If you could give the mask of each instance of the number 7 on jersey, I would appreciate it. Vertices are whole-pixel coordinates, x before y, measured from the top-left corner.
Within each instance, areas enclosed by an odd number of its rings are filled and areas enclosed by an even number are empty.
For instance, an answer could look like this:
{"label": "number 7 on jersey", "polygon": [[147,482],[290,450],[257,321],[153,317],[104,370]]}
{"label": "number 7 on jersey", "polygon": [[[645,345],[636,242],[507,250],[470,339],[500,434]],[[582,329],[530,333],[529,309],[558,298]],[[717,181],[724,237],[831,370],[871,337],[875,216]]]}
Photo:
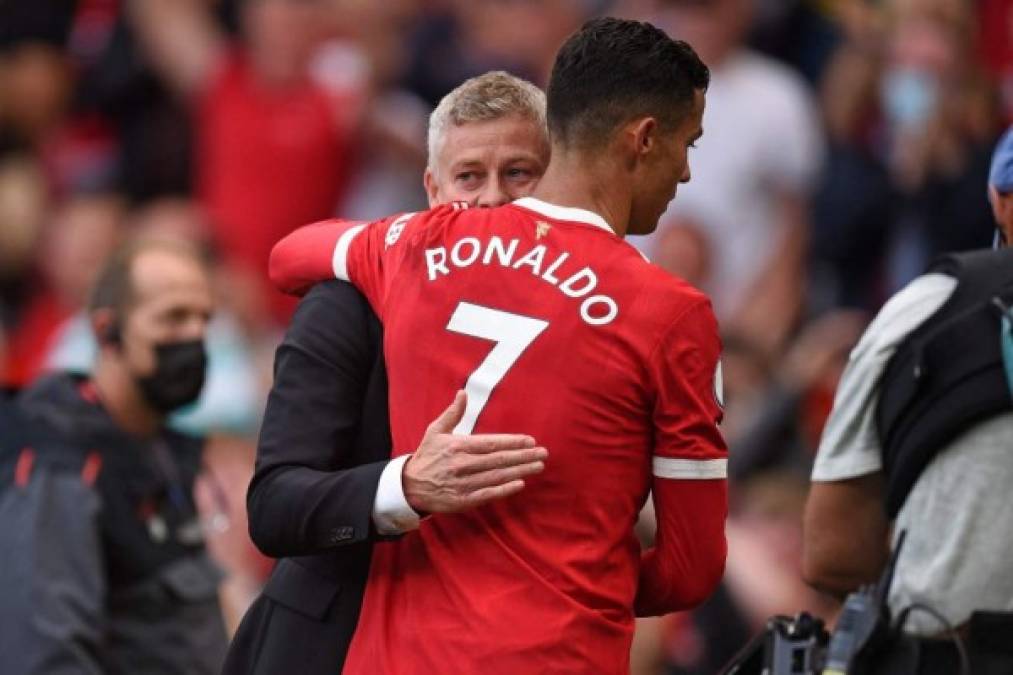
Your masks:
{"label": "number 7 on jersey", "polygon": [[489,354],[469,376],[465,388],[468,398],[465,412],[461,420],[453,430],[454,434],[466,435],[471,433],[493,390],[526,349],[548,326],[548,322],[533,318],[462,301],[456,308],[447,326],[449,331],[493,341],[495,345]]}

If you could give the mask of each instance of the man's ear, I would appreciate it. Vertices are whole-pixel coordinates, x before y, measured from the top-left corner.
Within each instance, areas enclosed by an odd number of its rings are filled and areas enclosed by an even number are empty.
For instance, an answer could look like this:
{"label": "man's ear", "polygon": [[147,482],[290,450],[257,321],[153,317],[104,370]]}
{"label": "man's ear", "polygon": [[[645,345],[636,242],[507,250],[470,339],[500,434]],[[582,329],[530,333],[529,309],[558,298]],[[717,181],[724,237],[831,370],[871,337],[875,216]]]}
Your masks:
{"label": "man's ear", "polygon": [[432,208],[440,204],[438,184],[434,176],[431,168],[427,167],[425,170],[423,180],[425,190],[427,195],[429,207]]}
{"label": "man's ear", "polygon": [[657,136],[658,125],[657,120],[653,117],[646,117],[631,121],[629,130],[634,142],[634,146],[636,154],[642,156],[651,152],[655,147],[658,141]]}
{"label": "man's ear", "polygon": [[90,320],[92,329],[100,348],[109,346],[110,347],[118,348],[121,342],[120,327],[118,319],[115,312],[109,308],[101,308],[93,311],[90,315]]}

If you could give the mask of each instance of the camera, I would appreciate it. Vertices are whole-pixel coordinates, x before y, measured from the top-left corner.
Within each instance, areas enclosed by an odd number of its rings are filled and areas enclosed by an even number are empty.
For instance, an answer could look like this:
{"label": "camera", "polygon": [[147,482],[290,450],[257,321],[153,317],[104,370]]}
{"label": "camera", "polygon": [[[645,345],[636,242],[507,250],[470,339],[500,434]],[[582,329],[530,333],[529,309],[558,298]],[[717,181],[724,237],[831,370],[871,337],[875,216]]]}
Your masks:
{"label": "camera", "polygon": [[720,675],[820,675],[823,671],[830,637],[821,620],[803,611],[794,617],[776,616],[767,620],[764,630],[757,636],[727,665]]}
{"label": "camera", "polygon": [[831,636],[820,619],[803,612],[792,618],[776,616],[768,620],[763,632],[756,637],[722,670],[721,675],[850,675],[866,672],[869,660],[890,640],[891,630],[887,594],[899,554],[903,546],[906,533],[902,531],[899,536],[894,551],[878,584],[864,587],[848,596]]}

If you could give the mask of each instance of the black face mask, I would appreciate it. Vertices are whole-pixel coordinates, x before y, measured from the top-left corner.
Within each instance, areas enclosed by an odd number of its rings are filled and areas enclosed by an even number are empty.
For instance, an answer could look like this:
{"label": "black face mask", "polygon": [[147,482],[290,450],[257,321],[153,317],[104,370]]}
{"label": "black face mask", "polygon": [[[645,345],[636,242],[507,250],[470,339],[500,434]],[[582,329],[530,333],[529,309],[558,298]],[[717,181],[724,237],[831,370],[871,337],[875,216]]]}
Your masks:
{"label": "black face mask", "polygon": [[204,385],[207,359],[203,340],[194,340],[160,344],[155,346],[156,368],[152,374],[137,379],[137,383],[145,399],[156,410],[162,413],[168,413],[197,399]]}

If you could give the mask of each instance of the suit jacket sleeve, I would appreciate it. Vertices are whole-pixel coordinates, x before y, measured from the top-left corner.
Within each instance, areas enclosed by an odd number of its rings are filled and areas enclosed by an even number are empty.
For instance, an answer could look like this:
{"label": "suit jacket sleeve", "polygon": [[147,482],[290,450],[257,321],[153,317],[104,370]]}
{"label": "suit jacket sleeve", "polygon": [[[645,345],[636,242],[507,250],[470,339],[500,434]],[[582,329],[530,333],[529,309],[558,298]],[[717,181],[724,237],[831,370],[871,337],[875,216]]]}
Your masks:
{"label": "suit jacket sleeve", "polygon": [[[389,428],[379,433],[366,433],[364,437],[380,447],[358,448],[367,392],[375,368],[382,368],[380,327],[364,298],[346,282],[332,281],[315,286],[299,305],[275,359],[274,378],[260,435],[256,468],[247,496],[251,538],[265,554],[276,557],[310,555],[378,537],[372,525],[372,510],[380,476],[390,457]],[[381,401],[386,405],[385,389]],[[386,414],[378,415],[386,423]]]}

